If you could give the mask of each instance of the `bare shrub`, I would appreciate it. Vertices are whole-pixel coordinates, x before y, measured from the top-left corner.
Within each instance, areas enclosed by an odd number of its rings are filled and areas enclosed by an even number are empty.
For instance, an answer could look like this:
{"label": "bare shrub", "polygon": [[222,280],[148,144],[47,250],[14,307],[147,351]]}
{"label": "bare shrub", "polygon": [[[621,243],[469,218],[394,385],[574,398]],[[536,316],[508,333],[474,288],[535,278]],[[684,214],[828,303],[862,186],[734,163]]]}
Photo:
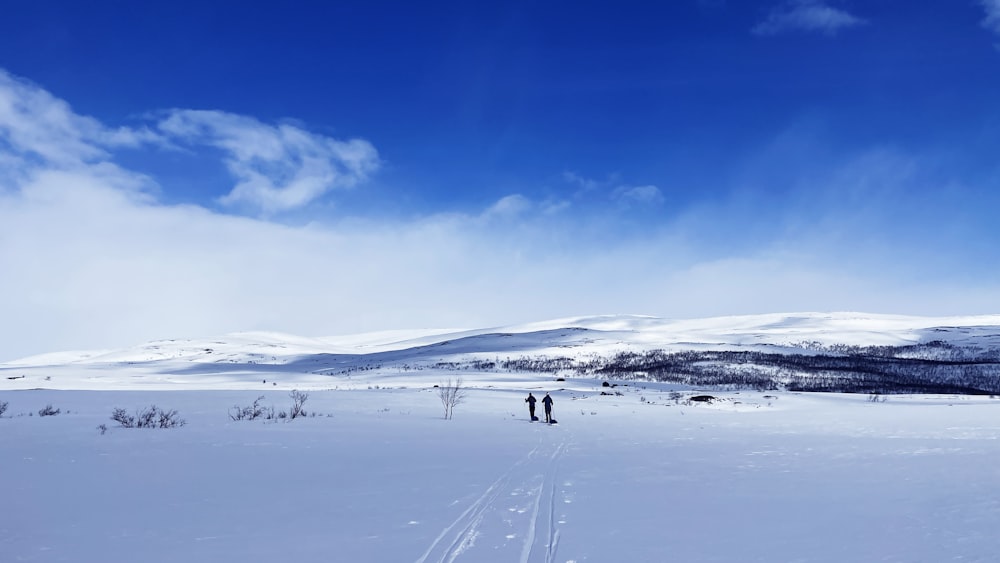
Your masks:
{"label": "bare shrub", "polygon": [[119,425],[125,428],[132,428],[136,426],[136,417],[128,414],[126,409],[117,407],[113,409],[113,412],[111,418],[112,421],[119,423]]}
{"label": "bare shrub", "polygon": [[50,416],[54,416],[60,414],[61,410],[53,408],[54,407],[50,404],[38,411],[39,417]]}
{"label": "bare shrub", "polygon": [[0,416],[2,416],[6,411],[8,407],[8,403],[6,402],[0,401]]}
{"label": "bare shrub", "polygon": [[302,409],[304,404],[308,398],[308,393],[303,392],[296,390],[294,390],[289,394],[293,401],[293,404],[289,414],[290,419],[294,419],[299,417],[306,416],[306,412]]}
{"label": "bare shrub", "polygon": [[[274,406],[263,406],[264,396],[259,396],[252,405],[241,407],[237,405],[231,408],[229,412],[230,419],[234,421],[253,420],[261,419],[266,421],[283,420],[290,420],[308,415],[304,408],[304,403],[309,399],[309,394],[298,390],[293,390],[289,395],[293,402],[289,411],[276,411]],[[317,415],[312,413],[313,417]]]}
{"label": "bare shrub", "polygon": [[264,417],[266,412],[264,407],[261,404],[265,397],[263,396],[259,396],[252,405],[243,407],[237,405],[230,409],[229,416],[233,421],[254,420]]}
{"label": "bare shrub", "polygon": [[438,395],[444,408],[444,418],[447,420],[452,418],[454,407],[463,402],[467,395],[466,391],[463,387],[463,380],[459,377],[454,383],[450,378],[444,383],[438,385]]}
{"label": "bare shrub", "polygon": [[138,409],[134,415],[130,414],[123,408],[115,408],[110,419],[118,423],[122,428],[173,428],[183,426],[187,423],[185,420],[179,418],[176,410],[164,411],[154,405],[147,408]]}
{"label": "bare shrub", "polygon": [[186,425],[186,421],[177,418],[177,412],[175,409],[170,411],[161,411],[158,413],[157,422],[159,428],[169,428]]}

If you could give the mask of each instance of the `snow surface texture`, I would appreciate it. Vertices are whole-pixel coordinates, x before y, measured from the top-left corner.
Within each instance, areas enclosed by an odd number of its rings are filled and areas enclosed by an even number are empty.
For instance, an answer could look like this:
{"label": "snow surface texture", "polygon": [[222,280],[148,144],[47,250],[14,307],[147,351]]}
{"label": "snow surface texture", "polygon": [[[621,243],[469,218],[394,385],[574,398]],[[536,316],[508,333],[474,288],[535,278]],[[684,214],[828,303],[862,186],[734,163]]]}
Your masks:
{"label": "snow surface texture", "polygon": [[[683,389],[668,384],[632,382],[604,388],[599,381],[496,372],[460,372],[427,366],[450,346],[459,349],[443,355],[491,353],[566,346],[639,347],[652,330],[709,346],[742,339],[776,345],[868,334],[893,342],[914,342],[929,331],[979,342],[996,338],[997,316],[919,323],[907,318],[863,318],[803,316],[775,318],[770,336],[759,338],[767,324],[742,317],[744,333],[726,332],[723,320],[674,323],[646,318],[609,317],[499,331],[358,337],[351,342],[254,334],[222,339],[166,342],[115,353],[48,356],[1,367],[0,402],[9,405],[0,422],[0,561],[94,561],[197,562],[240,561],[504,562],[731,561],[995,561],[1000,542],[1000,494],[996,490],[1000,457],[1000,399],[961,396],[893,396],[878,402],[867,396]],[[302,358],[325,358],[333,346],[355,358],[359,348],[405,362],[428,361],[422,369],[375,368],[328,376],[303,369]],[[307,416],[290,421],[232,421],[229,409],[250,404],[259,396],[280,411],[291,407],[290,389],[308,389]],[[132,410],[153,405],[176,410],[187,425],[171,429],[124,429],[108,419],[115,408]],[[470,387],[467,400],[445,421],[435,385],[457,375]],[[557,426],[529,422],[524,396],[552,393]],[[60,410],[54,417],[37,415],[48,404]],[[707,393],[714,401],[690,401]]]}

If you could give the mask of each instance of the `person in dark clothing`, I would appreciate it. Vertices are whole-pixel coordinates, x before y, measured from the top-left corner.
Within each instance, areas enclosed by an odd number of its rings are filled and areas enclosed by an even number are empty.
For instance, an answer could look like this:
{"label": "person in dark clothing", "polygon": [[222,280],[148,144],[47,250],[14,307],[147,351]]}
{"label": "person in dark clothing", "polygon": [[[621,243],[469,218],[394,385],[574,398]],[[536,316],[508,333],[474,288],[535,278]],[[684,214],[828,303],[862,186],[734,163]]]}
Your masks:
{"label": "person in dark clothing", "polygon": [[552,422],[551,412],[553,400],[547,392],[545,396],[542,400],[544,407],[546,419],[547,424]]}
{"label": "person in dark clothing", "polygon": [[530,420],[536,420],[535,412],[536,398],[529,392],[528,396],[525,400],[526,403],[528,403],[529,409]]}

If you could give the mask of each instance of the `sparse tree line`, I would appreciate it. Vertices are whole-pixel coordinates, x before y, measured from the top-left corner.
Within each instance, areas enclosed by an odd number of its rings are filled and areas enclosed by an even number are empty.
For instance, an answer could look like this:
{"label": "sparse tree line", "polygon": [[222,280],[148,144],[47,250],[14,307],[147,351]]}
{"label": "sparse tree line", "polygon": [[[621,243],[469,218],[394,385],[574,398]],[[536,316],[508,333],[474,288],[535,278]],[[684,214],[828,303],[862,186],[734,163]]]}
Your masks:
{"label": "sparse tree line", "polygon": [[961,354],[948,355],[946,359],[928,359],[922,350],[908,347],[878,347],[869,353],[861,348],[848,355],[820,354],[811,355],[770,353],[751,351],[711,351],[623,353],[606,360],[593,362],[582,367],[586,372],[623,379],[646,379],[695,385],[712,385],[763,390],[776,389],[803,391],[866,393],[932,393],[991,394],[1000,393],[1000,361],[989,361],[981,354],[967,356],[967,360],[958,360]]}
{"label": "sparse tree line", "polygon": [[[228,415],[232,421],[247,421],[262,420],[266,421],[291,420],[308,416],[317,417],[317,412],[307,413],[303,406],[309,397],[308,393],[294,389],[288,396],[293,400],[289,410],[276,411],[274,406],[264,405],[265,395],[260,395],[252,404],[245,406],[235,405],[229,410]],[[176,428],[186,425],[186,421],[179,417],[178,411],[162,409],[153,405],[137,409],[131,413],[125,408],[117,407],[113,409],[110,419],[122,428]],[[455,382],[450,379],[434,387],[444,408],[444,417],[447,421],[452,418],[456,406],[464,402],[468,394],[462,379],[458,378]],[[62,411],[49,404],[38,412],[39,416],[54,416]],[[0,418],[7,411],[9,404],[0,400]],[[107,424],[101,424],[97,428],[103,436],[108,430]]]}
{"label": "sparse tree line", "polygon": [[[177,410],[166,410],[154,405],[139,408],[132,412],[120,407],[114,407],[110,419],[122,428],[176,428],[186,425],[186,421],[180,417]],[[258,397],[252,405],[244,407],[235,406],[228,412],[232,421],[253,420],[291,420],[307,416],[304,406],[309,394],[294,389],[289,395],[292,400],[292,404],[288,411],[275,411],[273,406],[265,407],[262,403],[264,396]],[[40,417],[60,415],[61,410],[49,404],[38,411]],[[10,403],[0,400],[0,418],[7,412]],[[97,428],[103,435],[108,429],[107,424],[101,424]],[[312,416],[316,416],[315,411]]]}
{"label": "sparse tree line", "polygon": [[291,420],[307,416],[304,406],[309,394],[298,390],[293,390],[289,395],[293,402],[288,411],[275,411],[274,406],[264,406],[263,402],[265,398],[262,394],[250,406],[242,406],[236,405],[229,410],[230,419],[234,421],[273,420]]}
{"label": "sparse tree line", "polygon": [[794,354],[760,351],[666,351],[624,352],[609,356],[595,355],[581,359],[562,357],[532,356],[491,360],[473,360],[465,362],[438,362],[431,365],[435,368],[457,371],[503,371],[575,375],[583,377],[607,377],[625,380],[650,380],[698,386],[708,385],[734,389],[776,390],[861,393],[1000,394],[1000,349],[971,346],[957,346],[940,341],[907,346],[875,346],[823,345],[812,341],[795,345],[814,353]]}
{"label": "sparse tree line", "polygon": [[[180,419],[176,410],[165,410],[153,405],[149,407],[137,409],[133,414],[129,414],[125,408],[115,408],[112,413],[111,420],[119,423],[121,428],[174,428],[186,425],[186,420]],[[103,433],[106,429],[98,428]]]}
{"label": "sparse tree line", "polygon": [[[303,406],[309,397],[309,393],[294,390],[288,395],[293,401],[288,411],[276,411],[274,406],[264,406],[265,396],[261,395],[251,404],[246,406],[235,405],[229,410],[228,415],[232,421],[246,421],[263,420],[267,421],[288,420],[309,416]],[[164,410],[154,405],[129,413],[125,408],[115,407],[110,418],[122,428],[174,428],[186,425],[186,421],[180,418],[176,410]],[[434,387],[444,408],[444,419],[451,419],[456,406],[464,402],[468,394],[462,379],[458,378],[454,383],[451,379]],[[59,414],[60,410],[48,405],[39,412],[39,417]],[[0,417],[7,411],[8,403],[0,401]],[[107,426],[103,424],[97,427],[103,435],[107,430]],[[318,416],[314,411],[311,416]]]}
{"label": "sparse tree line", "polygon": [[1000,362],[1000,348],[985,348],[981,346],[958,346],[939,340],[919,344],[903,346],[864,346],[840,344],[825,345],[815,342],[802,342],[794,346],[811,351],[834,355],[893,358],[900,359],[904,358],[944,362],[967,363],[995,363]]}
{"label": "sparse tree line", "polygon": [[[50,404],[37,411],[39,417],[54,416],[62,413],[61,409],[55,408]],[[9,403],[4,401],[0,401],[0,418],[8,411]],[[28,416],[34,416],[33,411]]]}

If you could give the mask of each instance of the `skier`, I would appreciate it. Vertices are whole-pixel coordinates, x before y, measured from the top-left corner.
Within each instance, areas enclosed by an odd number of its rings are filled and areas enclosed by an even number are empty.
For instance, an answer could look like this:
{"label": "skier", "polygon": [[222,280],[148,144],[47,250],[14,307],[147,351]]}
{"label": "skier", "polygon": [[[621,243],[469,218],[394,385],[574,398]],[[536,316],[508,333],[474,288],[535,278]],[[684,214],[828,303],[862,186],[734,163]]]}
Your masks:
{"label": "skier", "polygon": [[545,396],[542,400],[544,406],[546,419],[547,424],[552,422],[551,411],[553,400],[547,392]]}
{"label": "skier", "polygon": [[529,394],[525,401],[529,406],[529,410],[530,420],[533,421],[537,420],[535,413],[536,398],[529,392]]}

